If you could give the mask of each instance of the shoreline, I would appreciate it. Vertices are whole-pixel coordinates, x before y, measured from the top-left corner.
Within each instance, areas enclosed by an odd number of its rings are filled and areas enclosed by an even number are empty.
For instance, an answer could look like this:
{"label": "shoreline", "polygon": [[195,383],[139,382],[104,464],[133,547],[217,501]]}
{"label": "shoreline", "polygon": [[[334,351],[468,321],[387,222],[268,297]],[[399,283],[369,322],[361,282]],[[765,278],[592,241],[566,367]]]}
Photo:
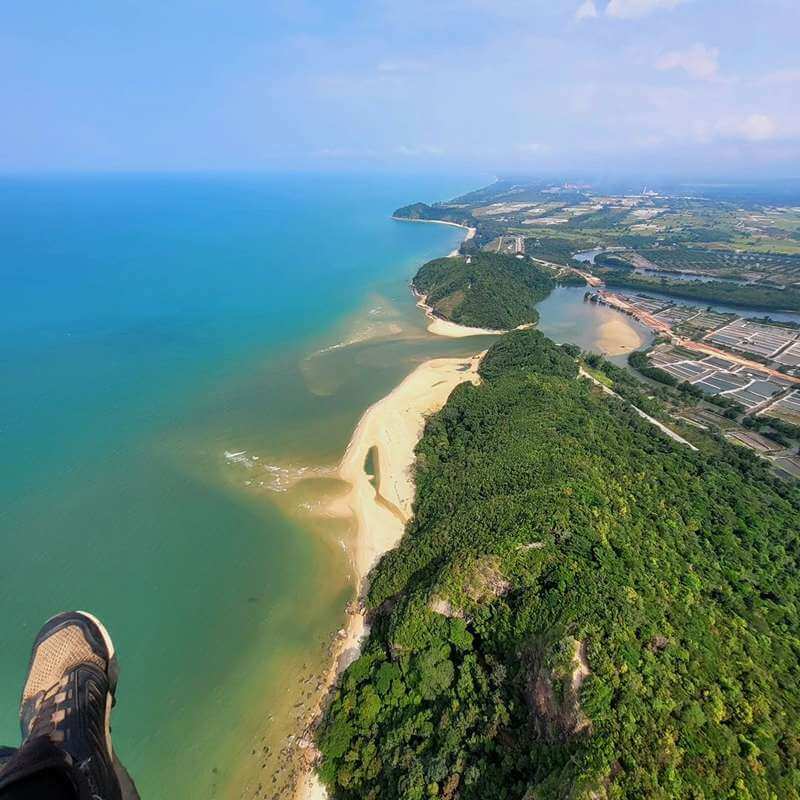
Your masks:
{"label": "shoreline", "polygon": [[[411,517],[415,490],[413,478],[414,451],[423,431],[426,418],[443,407],[454,388],[464,382],[478,383],[477,370],[482,356],[482,352],[469,357],[430,359],[417,366],[395,389],[367,409],[358,423],[339,465],[338,477],[350,485],[347,494],[331,503],[326,512],[333,516],[352,516],[356,522],[355,544],[352,555],[356,578],[356,601],[348,605],[346,623],[335,639],[330,665],[323,679],[323,693],[312,711],[301,742],[306,762],[295,788],[294,800],[323,800],[328,796],[316,773],[315,765],[318,754],[313,742],[313,731],[324,709],[325,703],[342,672],[359,656],[362,643],[370,631],[361,600],[369,572],[383,554],[397,546]],[[369,454],[376,461],[375,484],[364,468]]]}
{"label": "shoreline", "polygon": [[[462,244],[472,239],[476,234],[477,229],[475,227],[459,226],[460,227],[467,227],[467,233],[465,237],[462,241]],[[456,248],[448,254],[448,257],[455,257],[459,255],[460,249],[460,245],[459,248]]]}
{"label": "shoreline", "polygon": [[[477,229],[463,224],[443,220],[423,219],[414,219],[392,215],[391,219],[402,222],[425,223],[446,225],[461,228],[468,231],[462,243],[470,240],[475,236]],[[449,252],[447,257],[453,257],[458,255],[460,247]]]}
{"label": "shoreline", "polygon": [[417,307],[423,310],[429,321],[427,328],[428,332],[436,335],[451,338],[463,338],[471,336],[496,335],[503,335],[509,331],[466,326],[444,319],[436,315],[432,308],[425,303],[427,295],[420,294],[412,284],[411,287],[412,293],[417,300]]}
{"label": "shoreline", "polygon": [[[413,477],[414,451],[423,431],[426,417],[442,408],[455,387],[464,381],[479,382],[477,370],[484,351],[470,357],[430,359],[418,365],[388,394],[366,409],[355,428],[338,467],[337,476],[349,485],[348,493],[329,504],[325,512],[331,516],[352,518],[357,523],[351,560],[356,580],[356,599],[347,605],[345,625],[338,632],[331,648],[327,669],[322,673],[320,695],[308,714],[306,725],[298,742],[301,753],[301,762],[292,800],[327,800],[327,791],[318,776],[316,766],[320,755],[314,741],[314,733],[333,690],[345,669],[359,657],[363,641],[370,632],[362,601],[369,572],[383,554],[397,546],[411,517],[415,488]],[[454,338],[486,334],[499,335],[506,332],[466,327],[436,317],[423,299],[417,304],[430,320],[428,331],[436,335]],[[405,219],[392,216],[397,221],[442,224],[467,230],[464,242],[476,236],[476,228],[446,221]],[[373,459],[375,476],[367,475],[366,464],[369,455]],[[411,285],[411,292],[418,300],[421,296]],[[455,249],[447,257],[458,256],[459,249]]]}
{"label": "shoreline", "polygon": [[[469,336],[488,335],[501,335],[509,331],[473,327],[461,325],[437,316],[431,307],[425,303],[426,296],[418,292],[411,283],[411,292],[418,301],[417,306],[424,311],[430,322],[427,327],[428,332],[436,335],[451,338],[464,338]],[[393,220],[404,222],[438,224],[461,228],[468,231],[461,243],[471,240],[476,234],[477,228],[458,223],[442,220],[416,219],[392,216]],[[460,247],[451,251],[446,257],[450,258],[459,256]]]}

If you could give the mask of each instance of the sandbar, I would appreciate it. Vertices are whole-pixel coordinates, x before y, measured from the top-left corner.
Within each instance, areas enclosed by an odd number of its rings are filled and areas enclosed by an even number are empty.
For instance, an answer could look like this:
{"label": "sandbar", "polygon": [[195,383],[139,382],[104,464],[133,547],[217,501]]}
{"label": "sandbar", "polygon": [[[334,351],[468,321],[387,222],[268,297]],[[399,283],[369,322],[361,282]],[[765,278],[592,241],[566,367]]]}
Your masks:
{"label": "sandbar", "polygon": [[[356,535],[352,554],[359,598],[363,595],[367,576],[380,557],[399,543],[412,512],[415,488],[413,479],[414,451],[423,431],[426,418],[443,407],[454,388],[464,382],[479,383],[478,368],[483,352],[470,357],[432,359],[421,364],[388,395],[367,409],[361,418],[339,465],[338,476],[350,485],[349,491],[333,503],[329,511],[332,515],[352,514],[356,522]],[[341,673],[357,657],[368,628],[362,607],[358,604],[350,604],[346,626],[338,634],[331,666],[323,681],[327,687],[332,687]],[[324,800],[326,793],[310,762],[297,784],[294,800]],[[364,467],[370,450],[378,466],[377,487],[370,479]],[[308,733],[304,742],[309,761],[313,762],[315,751]],[[321,706],[315,709],[315,718],[321,712]]]}

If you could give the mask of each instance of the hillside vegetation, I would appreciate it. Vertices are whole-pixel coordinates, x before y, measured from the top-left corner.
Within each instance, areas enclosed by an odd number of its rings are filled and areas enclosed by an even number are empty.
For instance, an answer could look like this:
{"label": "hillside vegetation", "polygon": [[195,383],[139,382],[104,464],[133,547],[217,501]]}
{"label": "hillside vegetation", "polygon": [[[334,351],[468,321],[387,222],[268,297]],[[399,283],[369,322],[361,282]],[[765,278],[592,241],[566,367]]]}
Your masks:
{"label": "hillside vegetation", "polygon": [[399,208],[394,212],[393,217],[400,219],[436,221],[444,221],[474,227],[476,222],[469,209],[454,207],[438,204],[432,206],[422,202],[418,202]]}
{"label": "hillside vegetation", "polygon": [[745,307],[764,309],[796,311],[800,309],[800,291],[790,288],[782,289],[760,285],[752,285],[742,286],[735,283],[719,281],[689,281],[666,278],[655,279],[622,272],[618,270],[608,272],[598,271],[608,286],[622,287],[645,291],[661,291],[675,297],[701,301],[728,303]]}
{"label": "hillside vegetation", "polygon": [[468,257],[442,258],[424,264],[413,279],[413,285],[417,291],[427,296],[427,302],[438,316],[463,325],[496,329],[507,329],[538,321],[535,304],[546,297],[555,286],[551,273],[527,260],[499,254],[480,252]]}
{"label": "hillside vegetation", "polygon": [[318,733],[322,776],[333,799],[600,800],[607,798],[800,798],[800,640],[798,636],[798,562],[800,499],[797,486],[780,483],[749,452],[710,438],[697,454],[666,438],[624,404],[577,377],[572,348],[559,348],[536,331],[504,335],[489,351],[482,366],[482,385],[459,385],[442,411],[430,418],[417,449],[415,514],[399,547],[382,558],[373,573],[366,602],[374,625],[360,657],[345,673]]}

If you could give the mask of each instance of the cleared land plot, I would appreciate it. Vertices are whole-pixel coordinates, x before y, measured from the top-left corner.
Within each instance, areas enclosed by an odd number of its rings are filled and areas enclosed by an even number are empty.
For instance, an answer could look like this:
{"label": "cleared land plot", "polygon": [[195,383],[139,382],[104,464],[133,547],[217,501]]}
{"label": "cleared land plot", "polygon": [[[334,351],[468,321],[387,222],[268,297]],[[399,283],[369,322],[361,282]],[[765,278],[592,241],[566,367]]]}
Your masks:
{"label": "cleared land plot", "polygon": [[800,342],[794,344],[778,355],[774,357],[775,361],[786,366],[795,367],[800,366]]}
{"label": "cleared land plot", "polygon": [[796,456],[779,456],[774,459],[776,465],[781,469],[790,475],[795,478],[800,478],[800,459]]}
{"label": "cleared land plot", "polygon": [[718,394],[722,392],[730,392],[741,388],[749,383],[749,378],[725,371],[718,371],[705,378],[705,379],[696,383],[699,388],[711,394]]}
{"label": "cleared land plot", "polygon": [[730,428],[734,423],[729,419],[708,409],[702,408],[697,408],[684,411],[685,416],[705,425],[710,425],[721,428]]}
{"label": "cleared land plot", "polygon": [[743,319],[738,319],[733,322],[708,335],[706,339],[716,344],[724,345],[736,350],[755,354],[768,358],[773,357],[790,343],[796,342],[800,331],[787,327],[767,325]]}
{"label": "cleared land plot", "polygon": [[654,314],[670,306],[669,302],[652,298],[642,295],[620,295],[623,299],[641,310]]}
{"label": "cleared land plot", "polygon": [[729,370],[736,366],[736,362],[717,356],[710,356],[702,360],[704,363],[717,369]]}
{"label": "cleared land plot", "polygon": [[785,397],[773,404],[764,414],[768,416],[774,416],[794,424],[800,424],[800,390],[795,390]]}
{"label": "cleared land plot", "polygon": [[670,324],[683,324],[698,314],[697,309],[685,306],[673,306],[657,313],[653,316]]}
{"label": "cleared land plot", "polygon": [[706,311],[694,317],[691,321],[692,327],[707,330],[712,330],[718,328],[735,319],[734,315]]}
{"label": "cleared land plot", "polygon": [[782,449],[777,444],[754,432],[736,431],[725,433],[726,438],[736,443],[742,444],[759,453],[766,453],[776,451]]}
{"label": "cleared land plot", "polygon": [[696,362],[681,362],[661,365],[660,368],[677,378],[680,381],[696,381],[713,374],[713,370],[703,366]]}
{"label": "cleared land plot", "polygon": [[659,367],[668,364],[675,363],[681,360],[681,358],[672,352],[656,352],[654,351],[649,354],[649,358],[652,364]]}
{"label": "cleared land plot", "polygon": [[764,381],[756,381],[748,388],[754,392],[762,395],[766,398],[783,391],[783,386],[776,382],[769,380]]}
{"label": "cleared land plot", "polygon": [[736,391],[728,393],[726,396],[734,400],[750,410],[763,403],[768,399],[770,395],[764,395],[759,391],[752,391],[752,385]]}
{"label": "cleared land plot", "polygon": [[666,344],[662,344],[653,349],[648,355],[651,361],[657,366],[673,363],[687,361],[701,361],[704,354],[678,346]]}

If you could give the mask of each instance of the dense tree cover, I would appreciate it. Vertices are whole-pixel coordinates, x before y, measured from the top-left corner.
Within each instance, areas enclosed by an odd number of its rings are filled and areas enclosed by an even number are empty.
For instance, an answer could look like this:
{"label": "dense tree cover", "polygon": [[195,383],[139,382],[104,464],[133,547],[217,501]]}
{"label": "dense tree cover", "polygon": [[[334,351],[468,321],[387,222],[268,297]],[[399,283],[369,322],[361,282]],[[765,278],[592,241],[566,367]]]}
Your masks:
{"label": "dense tree cover", "polygon": [[571,239],[549,236],[537,236],[525,238],[525,252],[530,256],[561,265],[581,268],[587,265],[574,259],[573,255],[576,251],[576,245]]}
{"label": "dense tree cover", "polygon": [[569,220],[564,226],[568,228],[576,228],[599,229],[610,228],[628,218],[631,209],[604,208],[599,210],[576,215]]}
{"label": "dense tree cover", "polygon": [[414,288],[427,296],[427,302],[437,315],[460,324],[497,329],[507,329],[538,320],[535,304],[548,295],[554,286],[554,281],[549,271],[529,261],[501,254],[480,252],[466,257],[436,259],[424,264],[413,279]]}
{"label": "dense tree cover", "polygon": [[443,204],[436,204],[432,206],[422,202],[418,202],[398,209],[394,212],[393,217],[401,219],[439,221],[444,221],[474,227],[476,222],[469,209],[448,206]]}
{"label": "dense tree cover", "polygon": [[[668,398],[643,394],[641,382],[628,370],[613,363],[595,353],[584,353],[582,357],[585,363],[590,367],[601,372],[610,382],[610,387],[623,398],[643,411],[657,418],[664,418],[667,414],[667,410],[663,400]],[[666,387],[662,391],[667,392]]]}
{"label": "dense tree cover", "polygon": [[777,253],[765,253],[724,249],[701,248],[672,245],[638,250],[639,254],[643,256],[660,268],[666,270],[675,270],[713,272],[729,275],[735,275],[763,269],[785,269],[792,270],[800,267],[800,257],[793,255]]}
{"label": "dense tree cover", "polygon": [[782,433],[789,438],[800,440],[800,425],[796,424],[771,416],[766,418],[772,428]]}
{"label": "dense tree cover", "polygon": [[556,284],[560,286],[586,286],[586,280],[580,275],[570,271],[565,270],[555,276]]}
{"label": "dense tree cover", "polygon": [[373,626],[360,658],[345,672],[317,735],[322,752],[321,774],[335,800],[445,797],[449,800],[607,798],[800,798],[800,640],[798,636],[798,563],[800,500],[797,487],[772,479],[762,462],[747,451],[712,439],[696,453],[669,440],[620,401],[567,374],[564,353],[534,334],[514,334],[499,340],[486,357],[481,386],[460,385],[441,412],[429,419],[417,450],[415,514],[398,548],[385,556],[373,572],[367,599]]}
{"label": "dense tree cover", "polygon": [[557,346],[538,330],[528,329],[513,332],[500,338],[481,361],[479,372],[481,378],[491,380],[504,375],[519,373],[524,374],[534,371],[570,378],[577,376],[578,370],[575,358],[576,354],[572,345]]}
{"label": "dense tree cover", "polygon": [[785,310],[800,310],[800,291],[792,288],[780,289],[753,284],[743,285],[720,281],[689,281],[674,279],[654,279],[617,272],[610,272],[603,278],[609,286],[632,288],[639,290],[664,292],[676,297],[735,304],[741,306]]}
{"label": "dense tree cover", "polygon": [[608,253],[599,253],[594,260],[594,264],[599,268],[614,270],[633,271],[634,265],[622,257]]}
{"label": "dense tree cover", "polygon": [[465,203],[477,205],[483,205],[495,202],[509,202],[550,203],[556,201],[564,205],[576,204],[588,200],[587,194],[577,189],[568,189],[563,188],[557,192],[553,192],[551,182],[533,179],[526,176],[518,179],[510,178],[500,179],[487,186],[470,192],[455,198],[454,203]]}
{"label": "dense tree cover", "polygon": [[715,395],[708,395],[704,398],[706,401],[726,410],[724,416],[731,419],[735,419],[746,411],[745,407],[735,400],[725,395],[717,394]]}
{"label": "dense tree cover", "polygon": [[476,219],[470,209],[459,205],[449,205],[445,203],[431,205],[419,202],[397,209],[393,215],[397,219],[420,220],[448,222],[475,228],[476,232],[475,236],[461,245],[461,251],[467,253],[474,252],[490,241],[506,232],[506,226],[487,218]]}
{"label": "dense tree cover", "polygon": [[743,425],[773,439],[784,446],[790,446],[792,439],[800,440],[800,425],[796,425],[776,417],[768,416],[757,416],[747,415],[742,421]]}

